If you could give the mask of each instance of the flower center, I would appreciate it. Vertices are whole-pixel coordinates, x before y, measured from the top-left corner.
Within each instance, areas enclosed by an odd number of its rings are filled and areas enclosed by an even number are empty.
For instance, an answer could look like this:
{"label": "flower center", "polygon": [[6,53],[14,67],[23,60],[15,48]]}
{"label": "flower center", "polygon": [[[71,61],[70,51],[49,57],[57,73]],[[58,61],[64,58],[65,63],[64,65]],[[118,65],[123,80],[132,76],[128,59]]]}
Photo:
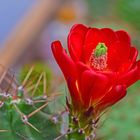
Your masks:
{"label": "flower center", "polygon": [[90,64],[91,67],[98,70],[102,70],[106,68],[107,66],[107,48],[105,44],[103,43],[98,43],[98,44],[94,50],[93,51],[91,55],[89,60]]}

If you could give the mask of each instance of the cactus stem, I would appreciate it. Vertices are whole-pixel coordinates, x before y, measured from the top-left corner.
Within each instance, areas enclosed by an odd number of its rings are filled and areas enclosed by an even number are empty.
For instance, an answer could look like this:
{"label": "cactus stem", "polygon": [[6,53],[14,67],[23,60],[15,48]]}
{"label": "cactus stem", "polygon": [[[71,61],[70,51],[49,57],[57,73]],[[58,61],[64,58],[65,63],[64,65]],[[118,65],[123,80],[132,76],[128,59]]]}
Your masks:
{"label": "cactus stem", "polygon": [[9,91],[14,80],[14,76],[15,77],[13,73],[12,78],[10,82],[6,91],[7,94],[8,92]]}
{"label": "cactus stem", "polygon": [[[58,140],[67,135],[73,133],[77,131],[75,130],[74,130],[70,129],[72,130],[68,129],[67,133],[61,135],[54,139],[54,140]],[[70,130],[70,131],[69,132],[69,130]]]}
{"label": "cactus stem", "polygon": [[19,92],[23,92],[23,86],[21,85],[22,86],[18,86],[18,90]]}
{"label": "cactus stem", "polygon": [[47,95],[43,95],[43,99],[47,100],[48,98],[48,96]]}
{"label": "cactus stem", "polygon": [[38,87],[41,80],[43,76],[43,73],[40,74],[42,75],[40,75],[38,80],[36,84],[32,93],[32,97],[33,97]]}
{"label": "cactus stem", "polygon": [[0,84],[6,75],[8,70],[5,70],[0,78]]}
{"label": "cactus stem", "polygon": [[46,102],[46,103],[34,111],[29,114],[28,117],[29,118],[40,111],[41,110],[48,105],[48,102]]}
{"label": "cactus stem", "polygon": [[34,103],[33,100],[29,99],[31,98],[27,98],[25,99],[26,103],[26,104],[31,105],[35,104]]}
{"label": "cactus stem", "polygon": [[16,105],[14,102],[13,105],[16,110],[20,115],[21,116],[23,116],[24,115]]}
{"label": "cactus stem", "polygon": [[58,116],[52,116],[51,120],[52,120],[54,124],[58,123]]}
{"label": "cactus stem", "polygon": [[29,122],[26,123],[26,124],[33,128],[35,130],[39,133],[41,133],[41,131],[39,130],[33,125]]}
{"label": "cactus stem", "polygon": [[26,137],[20,133],[15,131],[15,134],[22,138],[23,140],[27,140],[27,137]]}
{"label": "cactus stem", "polygon": [[53,140],[58,140],[62,138],[63,137],[64,137],[69,133],[64,133],[66,134],[62,134]]}
{"label": "cactus stem", "polygon": [[23,123],[27,124],[28,122],[28,117],[26,115],[22,115],[22,117],[21,118]]}
{"label": "cactus stem", "polygon": [[35,84],[31,85],[30,87],[26,88],[26,91],[27,93],[31,91],[35,88]]}
{"label": "cactus stem", "polygon": [[50,95],[48,101],[51,101],[55,99],[55,97],[62,95],[64,94],[61,93],[52,93],[51,97]]}
{"label": "cactus stem", "polygon": [[54,98],[54,97],[62,95],[63,94],[57,93],[53,93],[52,95],[48,97],[48,96],[45,95],[41,97],[37,100],[32,101],[35,103],[48,102],[46,101],[50,102],[55,99]]}
{"label": "cactus stem", "polygon": [[[32,86],[33,82],[34,79],[30,80],[28,80],[24,86],[24,88],[30,88]],[[34,76],[34,78],[35,78],[35,77]]]}
{"label": "cactus stem", "polygon": [[46,100],[35,100],[34,103],[37,103],[46,102]]}
{"label": "cactus stem", "polygon": [[28,72],[25,78],[22,83],[23,88],[26,84],[34,68],[34,66],[32,66]]}
{"label": "cactus stem", "polygon": [[[41,133],[36,127],[29,122],[28,123],[28,119],[29,117],[23,114],[15,104],[13,104],[16,110],[20,115],[23,122],[23,123],[28,125],[38,132],[39,133]],[[30,114],[29,113],[29,115],[30,115]]]}
{"label": "cactus stem", "polygon": [[46,94],[46,87],[47,83],[46,76],[46,72],[44,70],[43,76],[43,80],[44,78],[43,83],[43,87],[44,97]]}
{"label": "cactus stem", "polygon": [[83,130],[82,128],[78,130],[79,135],[80,134],[84,134],[85,133],[84,128]]}
{"label": "cactus stem", "polygon": [[67,133],[72,132],[73,129],[71,128],[70,128],[66,131],[69,132]]}
{"label": "cactus stem", "polygon": [[65,136],[67,134],[63,134],[61,135],[54,139],[54,140],[58,140]]}
{"label": "cactus stem", "polygon": [[3,107],[4,103],[3,101],[0,101],[0,108]]}
{"label": "cactus stem", "polygon": [[73,122],[77,124],[79,120],[77,117],[73,116],[71,117],[73,121]]}
{"label": "cactus stem", "polygon": [[0,93],[0,96],[4,97],[3,98],[3,99],[6,98],[11,97],[11,94],[4,92],[5,93]]}

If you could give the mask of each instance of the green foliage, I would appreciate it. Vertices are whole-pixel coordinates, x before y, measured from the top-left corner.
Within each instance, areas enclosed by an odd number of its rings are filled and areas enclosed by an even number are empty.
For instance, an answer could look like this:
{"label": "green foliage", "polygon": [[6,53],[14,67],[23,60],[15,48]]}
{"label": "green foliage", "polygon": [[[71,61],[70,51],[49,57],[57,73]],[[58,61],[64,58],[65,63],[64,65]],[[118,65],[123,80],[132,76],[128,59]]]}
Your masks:
{"label": "green foliage", "polygon": [[103,19],[107,19],[105,18],[111,16],[115,13],[111,12],[110,13],[110,8],[112,11],[112,6],[114,5],[115,1],[109,0],[88,0],[87,2],[86,0],[89,10],[88,8],[89,12],[88,16],[90,16],[90,20],[93,22],[92,20],[95,19],[93,20],[97,20],[101,18]]}
{"label": "green foliage", "polygon": [[119,14],[123,21],[124,20],[128,22],[131,23],[132,26],[135,27],[140,30],[140,15],[139,17],[140,11],[140,1],[138,0],[119,0],[118,3],[117,8],[118,16]]}

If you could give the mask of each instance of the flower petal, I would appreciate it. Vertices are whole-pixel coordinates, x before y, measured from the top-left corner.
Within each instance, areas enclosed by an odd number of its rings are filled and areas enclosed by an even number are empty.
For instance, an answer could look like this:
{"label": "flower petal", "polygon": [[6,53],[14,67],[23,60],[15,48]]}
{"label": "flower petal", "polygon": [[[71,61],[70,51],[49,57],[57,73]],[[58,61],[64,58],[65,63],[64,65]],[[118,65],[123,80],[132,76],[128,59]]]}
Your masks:
{"label": "flower petal", "polygon": [[131,40],[130,37],[127,32],[126,32],[122,30],[118,30],[120,31],[116,31],[116,33],[120,41],[121,42],[122,42],[126,43],[130,45],[131,44]]}
{"label": "flower petal", "polygon": [[116,42],[112,45],[111,45],[108,51],[108,59],[107,64],[108,62],[108,67],[110,70],[117,71],[123,63],[127,62],[129,58],[130,54],[130,46],[129,44],[125,44],[122,42]]}
{"label": "flower petal", "polygon": [[76,105],[81,105],[82,106],[83,105],[83,101],[81,97],[81,92],[80,94],[79,89],[77,85],[77,80],[76,80],[72,77],[67,80],[67,84],[69,89],[73,104]]}
{"label": "flower petal", "polygon": [[81,79],[79,82],[79,88],[81,92],[82,96],[82,98],[86,106],[88,107],[92,104],[95,104],[99,99],[103,97],[106,90],[109,86],[109,80],[106,76],[99,73],[93,72],[95,71],[88,70],[84,72],[83,73]]}
{"label": "flower petal", "polygon": [[130,57],[129,57],[132,62],[132,63],[136,62],[136,59],[138,55],[138,51],[135,47],[131,47],[130,53]]}
{"label": "flower petal", "polygon": [[88,30],[89,29],[85,26],[81,24],[77,24],[73,26],[68,36],[68,46],[69,52],[71,56],[74,61],[77,61],[82,59],[82,49],[84,42],[85,37]]}
{"label": "flower petal", "polygon": [[131,67],[132,68],[136,61],[136,59],[138,55],[138,50],[136,48],[132,47],[130,49],[130,55],[126,63],[125,61],[121,66],[118,71],[121,73],[119,74],[123,73],[123,74],[129,71],[130,71]]}
{"label": "flower petal", "polygon": [[79,62],[76,63],[77,71],[79,72],[77,72],[79,77],[81,77],[82,73],[87,70],[91,70],[91,68],[87,65],[79,61]]}
{"label": "flower petal", "polygon": [[76,77],[76,69],[75,64],[71,58],[68,58],[70,57],[66,54],[66,50],[62,48],[62,46],[60,42],[58,41],[56,41],[52,43],[52,51],[55,58],[62,71],[64,75],[66,80],[70,78],[71,77]]}
{"label": "flower petal", "polygon": [[101,31],[101,35],[102,37],[101,42],[106,44],[107,47],[109,47],[112,43],[117,41],[118,39],[118,38],[116,34],[112,29],[108,28],[103,28],[99,31]]}
{"label": "flower petal", "polygon": [[134,83],[138,80],[140,79],[140,61],[138,61],[135,65],[133,69],[132,69],[126,73],[120,76],[118,80],[119,85],[120,84],[124,84],[128,87]]}
{"label": "flower petal", "polygon": [[124,85],[115,85],[117,86],[113,87],[111,91],[106,94],[98,104],[96,107],[96,111],[99,112],[97,111],[101,111],[110,106],[111,106],[123,98],[126,94],[126,86]]}
{"label": "flower petal", "polygon": [[88,30],[85,40],[85,44],[84,48],[83,52],[84,50],[84,55],[85,63],[89,63],[89,61],[91,54],[98,44],[100,42],[101,38],[100,34],[100,30],[96,28],[92,28]]}

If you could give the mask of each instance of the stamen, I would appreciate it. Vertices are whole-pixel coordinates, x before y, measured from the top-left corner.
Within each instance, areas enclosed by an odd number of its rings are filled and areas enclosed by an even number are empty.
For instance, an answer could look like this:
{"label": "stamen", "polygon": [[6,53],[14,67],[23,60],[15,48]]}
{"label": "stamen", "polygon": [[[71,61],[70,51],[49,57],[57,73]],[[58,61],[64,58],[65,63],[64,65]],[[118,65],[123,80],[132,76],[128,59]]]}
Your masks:
{"label": "stamen", "polygon": [[94,49],[91,55],[89,60],[90,64],[91,67],[98,70],[102,70],[106,68],[107,66],[107,48],[104,43],[99,43],[96,48],[97,49]]}

